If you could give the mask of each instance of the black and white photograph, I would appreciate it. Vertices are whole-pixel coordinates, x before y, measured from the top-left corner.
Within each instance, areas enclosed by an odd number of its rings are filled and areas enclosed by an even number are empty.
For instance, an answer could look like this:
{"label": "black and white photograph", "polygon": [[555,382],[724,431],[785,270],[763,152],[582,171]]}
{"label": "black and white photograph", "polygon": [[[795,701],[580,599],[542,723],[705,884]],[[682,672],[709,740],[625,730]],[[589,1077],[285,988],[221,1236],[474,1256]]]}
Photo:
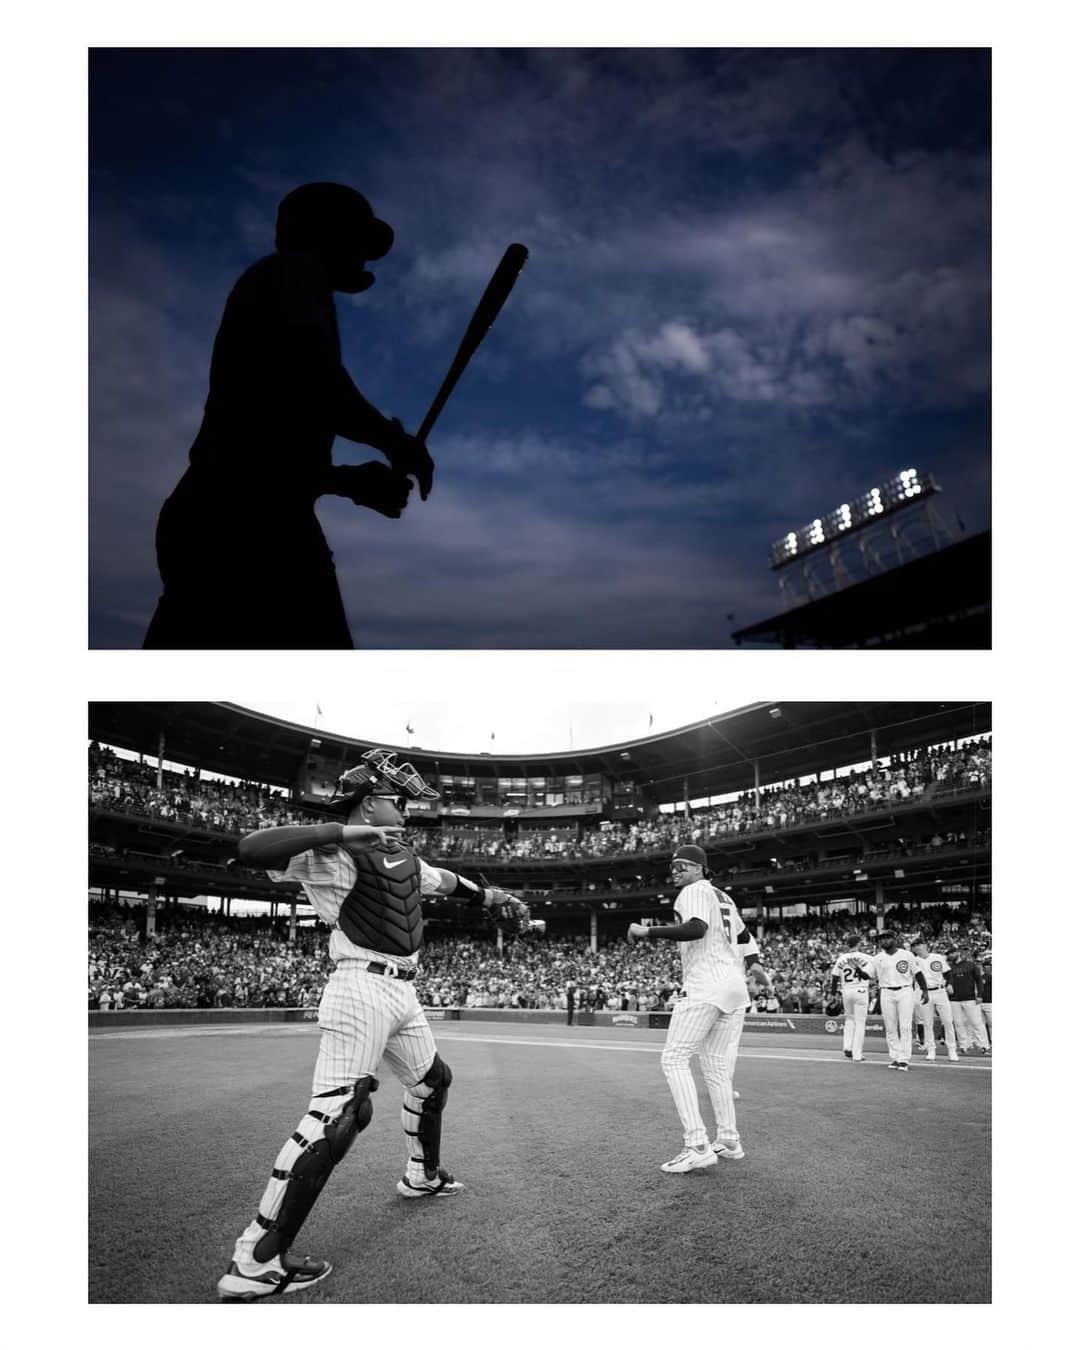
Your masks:
{"label": "black and white photograph", "polygon": [[342,1304],[988,1303],[990,1296],[990,1123],[992,1058],[991,706],[984,702],[755,702],[729,709],[706,694],[707,715],[684,725],[672,720],[691,698],[669,694],[651,704],[347,699],[249,707],[229,702],[102,702],[89,705],[90,1301],[107,1303],[296,1302]]}

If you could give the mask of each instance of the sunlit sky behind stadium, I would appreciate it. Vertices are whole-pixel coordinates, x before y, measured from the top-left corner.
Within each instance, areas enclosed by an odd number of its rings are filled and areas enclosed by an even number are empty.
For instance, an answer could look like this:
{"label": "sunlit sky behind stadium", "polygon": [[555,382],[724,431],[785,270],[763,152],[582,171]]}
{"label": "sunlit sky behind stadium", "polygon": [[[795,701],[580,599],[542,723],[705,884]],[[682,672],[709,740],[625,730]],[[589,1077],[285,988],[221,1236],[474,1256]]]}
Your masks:
{"label": "sunlit sky behind stadium", "polygon": [[[711,648],[728,645],[731,630],[779,608],[767,560],[770,542],[909,466],[938,476],[945,514],[973,531],[989,524],[989,53],[958,50],[503,50],[133,49],[95,53],[91,65],[91,646],[138,646],[158,591],[152,536],[157,509],[182,472],[204,403],[210,347],[227,293],[241,271],[271,249],[276,201],[297,182],[331,177],[360,187],[398,235],[370,293],[338,301],[345,364],[381,409],[417,426],[492,267],[508,241],[522,239],[532,254],[518,287],[430,439],[438,467],[433,496],[394,523],[333,498],[320,505],[357,645],[369,648]],[[364,448],[338,441],[339,461],[370,459]]]}
{"label": "sunlit sky behind stadium", "polygon": [[620,701],[524,701],[514,690],[478,692],[474,699],[444,701],[430,697],[347,701],[333,698],[295,702],[232,700],[278,718],[330,732],[391,745],[463,753],[544,753],[604,746],[669,731],[741,705],[723,704],[716,696],[715,685],[703,680],[699,688],[681,685],[649,698]]}

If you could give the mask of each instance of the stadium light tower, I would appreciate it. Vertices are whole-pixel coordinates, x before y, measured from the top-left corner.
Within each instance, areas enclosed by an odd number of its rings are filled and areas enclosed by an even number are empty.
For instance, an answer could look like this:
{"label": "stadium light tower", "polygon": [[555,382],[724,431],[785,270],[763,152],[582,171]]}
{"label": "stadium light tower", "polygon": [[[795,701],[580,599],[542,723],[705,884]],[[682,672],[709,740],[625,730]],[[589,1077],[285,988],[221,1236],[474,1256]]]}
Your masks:
{"label": "stadium light tower", "polygon": [[937,511],[933,499],[941,490],[933,476],[908,467],[893,477],[775,541],[770,548],[770,567],[777,573],[782,597],[790,608],[892,568],[952,542],[953,535]]}

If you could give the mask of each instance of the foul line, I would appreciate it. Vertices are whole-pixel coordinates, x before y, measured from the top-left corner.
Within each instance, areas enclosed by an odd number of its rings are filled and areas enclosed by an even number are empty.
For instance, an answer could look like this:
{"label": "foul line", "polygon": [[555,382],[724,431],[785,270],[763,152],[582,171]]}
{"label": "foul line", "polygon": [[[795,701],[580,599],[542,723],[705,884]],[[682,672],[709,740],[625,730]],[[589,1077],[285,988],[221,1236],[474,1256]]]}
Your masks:
{"label": "foul line", "polygon": [[[628,1042],[535,1038],[453,1033],[436,1023],[432,1029],[439,1041],[479,1044],[660,1054],[664,1048],[661,1042]],[[313,1023],[279,1026],[268,1025],[203,1028],[186,1026],[91,1032],[91,1039],[107,1040],[268,1034],[289,1036],[314,1032],[318,1027]],[[746,1049],[743,1041],[739,1049],[739,1059],[773,1060],[841,1065],[855,1062],[842,1059],[840,1050],[830,1053],[812,1050],[782,1050]],[[949,1065],[952,1071],[991,1072],[993,1063],[952,1062],[935,1060],[932,1066],[935,1070]],[[888,1063],[883,1058],[866,1058],[861,1064],[888,1069]],[[911,1068],[927,1069],[932,1065],[922,1059],[911,1061]]]}

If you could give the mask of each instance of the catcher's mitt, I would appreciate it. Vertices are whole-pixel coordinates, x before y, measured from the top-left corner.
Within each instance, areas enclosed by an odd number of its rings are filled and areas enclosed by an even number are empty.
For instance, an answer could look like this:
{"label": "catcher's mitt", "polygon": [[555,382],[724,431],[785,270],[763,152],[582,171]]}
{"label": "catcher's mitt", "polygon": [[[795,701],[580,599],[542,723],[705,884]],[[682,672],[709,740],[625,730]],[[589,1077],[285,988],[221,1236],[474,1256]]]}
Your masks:
{"label": "catcher's mitt", "polygon": [[843,1011],[843,1004],[841,999],[837,997],[832,997],[826,1003],[824,1009],[825,1014],[830,1017],[836,1017]]}
{"label": "catcher's mitt", "polygon": [[478,882],[484,887],[484,916],[494,927],[502,927],[518,934],[523,934],[529,931],[530,921],[530,911],[528,905],[518,898],[499,888],[489,886],[481,875]]}

